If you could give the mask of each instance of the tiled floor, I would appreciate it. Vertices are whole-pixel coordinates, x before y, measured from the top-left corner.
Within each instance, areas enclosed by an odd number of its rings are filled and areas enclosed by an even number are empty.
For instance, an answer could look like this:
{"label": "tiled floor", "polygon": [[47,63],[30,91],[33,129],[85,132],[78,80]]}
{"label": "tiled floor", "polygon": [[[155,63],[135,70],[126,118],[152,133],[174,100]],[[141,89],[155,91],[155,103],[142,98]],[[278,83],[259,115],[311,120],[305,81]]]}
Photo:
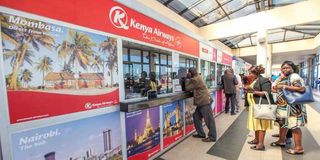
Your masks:
{"label": "tiled floor", "polygon": [[277,139],[270,136],[278,132],[278,127],[276,126],[274,130],[267,132],[265,140],[266,151],[255,151],[250,149],[250,145],[246,142],[252,139],[253,134],[248,131],[246,127],[246,123],[247,111],[242,108],[242,112],[233,117],[229,114],[222,114],[216,118],[216,122],[218,138],[217,142],[213,143],[206,143],[198,139],[191,137],[188,138],[158,158],[160,160],[218,160],[222,159],[235,160],[304,160],[315,160],[320,159],[320,119],[320,94],[315,96],[316,102],[307,105],[308,121],[308,125],[302,128],[303,140],[302,140],[305,151],[305,154],[301,155],[290,155],[285,152],[286,148],[271,147],[269,144]]}

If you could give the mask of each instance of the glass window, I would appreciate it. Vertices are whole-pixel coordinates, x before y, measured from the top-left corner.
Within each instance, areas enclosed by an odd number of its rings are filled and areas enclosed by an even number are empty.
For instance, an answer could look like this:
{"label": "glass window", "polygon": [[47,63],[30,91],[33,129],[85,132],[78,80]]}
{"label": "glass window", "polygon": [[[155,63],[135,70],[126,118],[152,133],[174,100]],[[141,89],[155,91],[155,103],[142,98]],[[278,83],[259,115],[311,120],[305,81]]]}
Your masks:
{"label": "glass window", "polygon": [[141,62],[141,51],[139,50],[134,49],[130,49],[130,61],[135,62]]}
{"label": "glass window", "polygon": [[149,63],[149,52],[147,51],[143,51],[143,63]]}
{"label": "glass window", "polygon": [[159,54],[157,53],[153,53],[154,58],[153,56],[155,64],[159,64]]}
{"label": "glass window", "polygon": [[201,75],[207,87],[210,88],[214,87],[215,83],[215,64],[213,62],[209,62],[207,61],[201,60]]}
{"label": "glass window", "polygon": [[161,54],[160,57],[160,64],[162,64],[166,65],[167,63],[167,55]]}
{"label": "glass window", "polygon": [[133,64],[132,67],[133,76],[134,80],[139,80],[137,79],[141,78],[142,69],[141,64]]}
{"label": "glass window", "polygon": [[123,48],[123,61],[129,61],[128,48]]}
{"label": "glass window", "polygon": [[186,66],[186,58],[184,58],[180,56],[179,59],[179,67],[181,67],[185,68]]}
{"label": "glass window", "polygon": [[172,65],[172,56],[168,56],[168,65]]}
{"label": "glass window", "polygon": [[184,57],[180,55],[179,60],[179,67],[182,68],[187,68],[185,69],[193,68],[197,68],[197,60],[196,58],[188,57]]}
{"label": "glass window", "polygon": [[[137,44],[134,49],[129,46],[123,47],[123,69],[125,92],[125,98],[127,99],[136,98],[140,97],[147,96],[147,92],[150,90],[150,73],[154,71],[156,75],[155,79],[158,86],[156,90],[159,94],[164,93],[168,93],[172,92],[172,81],[171,77],[172,67],[172,55],[167,54],[160,51],[157,53],[152,52],[153,48],[149,47],[136,47],[140,45]],[[144,48],[142,49],[138,49],[136,48]]]}
{"label": "glass window", "polygon": [[145,72],[150,73],[150,65],[148,64],[143,64],[143,71],[147,71]]}

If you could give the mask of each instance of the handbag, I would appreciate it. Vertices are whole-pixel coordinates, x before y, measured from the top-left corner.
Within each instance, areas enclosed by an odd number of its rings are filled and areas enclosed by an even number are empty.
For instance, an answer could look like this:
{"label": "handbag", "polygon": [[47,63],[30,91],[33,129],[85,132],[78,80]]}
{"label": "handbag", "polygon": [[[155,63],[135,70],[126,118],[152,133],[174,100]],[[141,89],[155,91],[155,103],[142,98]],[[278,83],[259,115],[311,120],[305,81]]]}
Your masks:
{"label": "handbag", "polygon": [[[285,97],[289,105],[290,104],[304,104],[314,102],[314,98],[312,93],[312,89],[311,86],[305,86],[305,92],[295,92],[284,89],[283,90],[284,97]],[[289,85],[291,86],[290,76],[289,79]]]}
{"label": "handbag", "polygon": [[274,105],[270,103],[270,98],[268,93],[266,92],[264,92],[267,99],[268,100],[268,104],[261,104],[262,98],[263,97],[260,97],[259,102],[259,104],[255,104],[253,107],[254,118],[259,119],[271,120],[275,120],[276,118],[276,113],[277,105]]}

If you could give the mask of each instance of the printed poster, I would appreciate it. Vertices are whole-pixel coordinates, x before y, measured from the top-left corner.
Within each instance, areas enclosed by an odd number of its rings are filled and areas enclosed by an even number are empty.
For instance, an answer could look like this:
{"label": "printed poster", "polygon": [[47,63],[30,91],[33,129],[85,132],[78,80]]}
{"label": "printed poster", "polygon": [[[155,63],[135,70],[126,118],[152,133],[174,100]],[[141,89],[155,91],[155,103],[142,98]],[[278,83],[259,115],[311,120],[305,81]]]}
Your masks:
{"label": "printed poster", "polygon": [[122,160],[121,141],[120,134],[120,114],[117,110],[117,112],[110,113],[103,115],[83,119],[47,127],[40,128],[16,133],[12,135],[12,144],[13,160],[63,160],[88,159],[111,160]]}
{"label": "printed poster", "polygon": [[185,102],[184,101],[185,107],[185,119],[186,123],[185,130],[185,135],[186,135],[191,132],[195,130],[194,122],[193,117],[193,113],[195,112],[196,106],[195,107],[193,98],[189,98],[184,100]]}
{"label": "printed poster", "polygon": [[128,160],[145,160],[149,159],[160,151],[160,112],[159,107],[156,107],[148,109],[127,113],[126,114],[126,134],[127,148],[127,152]]}
{"label": "printed poster", "polygon": [[16,123],[49,117],[110,106],[119,104],[117,50],[117,39],[115,38],[75,29],[24,17],[4,13],[0,14],[1,20],[2,53],[4,61],[4,68],[11,124]]}
{"label": "printed poster", "polygon": [[183,101],[181,100],[182,101],[178,101],[168,104],[162,106],[163,113],[162,118],[163,116],[163,144],[164,148],[166,148],[171,144],[183,137],[183,124],[184,126],[183,119]]}

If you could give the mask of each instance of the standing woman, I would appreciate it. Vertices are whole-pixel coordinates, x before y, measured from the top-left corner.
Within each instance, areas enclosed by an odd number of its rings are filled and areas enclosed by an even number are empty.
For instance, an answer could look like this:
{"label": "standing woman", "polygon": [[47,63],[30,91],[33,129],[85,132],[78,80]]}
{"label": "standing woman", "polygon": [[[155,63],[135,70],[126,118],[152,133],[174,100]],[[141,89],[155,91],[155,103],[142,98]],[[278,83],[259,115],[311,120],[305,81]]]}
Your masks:
{"label": "standing woman", "polygon": [[301,141],[302,135],[300,127],[305,125],[307,122],[307,116],[305,106],[302,104],[288,104],[284,96],[283,89],[295,92],[305,92],[305,85],[303,80],[297,73],[297,68],[293,62],[289,61],[284,61],[281,67],[281,71],[283,75],[276,80],[277,84],[272,88],[277,91],[277,103],[278,107],[283,107],[282,109],[287,108],[285,109],[288,114],[288,118],[283,118],[279,119],[280,131],[279,136],[279,140],[275,142],[271,143],[271,146],[279,146],[283,147],[286,143],[285,142],[286,136],[288,129],[292,129],[294,138],[295,147],[287,150],[287,153],[292,154],[303,154],[304,152]]}
{"label": "standing woman", "polygon": [[265,133],[268,130],[272,130],[274,125],[273,120],[258,119],[254,118],[253,107],[254,105],[259,103],[260,97],[262,98],[261,104],[269,104],[267,97],[265,96],[265,92],[267,92],[269,96],[270,102],[272,104],[274,103],[273,98],[271,94],[271,84],[270,80],[260,75],[265,72],[265,68],[264,68],[260,65],[251,69],[250,76],[252,76],[253,80],[253,81],[247,89],[247,97],[249,104],[249,109],[247,125],[248,129],[255,132],[255,138],[251,141],[247,142],[250,144],[256,145],[251,147],[251,149],[256,150],[264,151],[265,149],[264,143]]}

